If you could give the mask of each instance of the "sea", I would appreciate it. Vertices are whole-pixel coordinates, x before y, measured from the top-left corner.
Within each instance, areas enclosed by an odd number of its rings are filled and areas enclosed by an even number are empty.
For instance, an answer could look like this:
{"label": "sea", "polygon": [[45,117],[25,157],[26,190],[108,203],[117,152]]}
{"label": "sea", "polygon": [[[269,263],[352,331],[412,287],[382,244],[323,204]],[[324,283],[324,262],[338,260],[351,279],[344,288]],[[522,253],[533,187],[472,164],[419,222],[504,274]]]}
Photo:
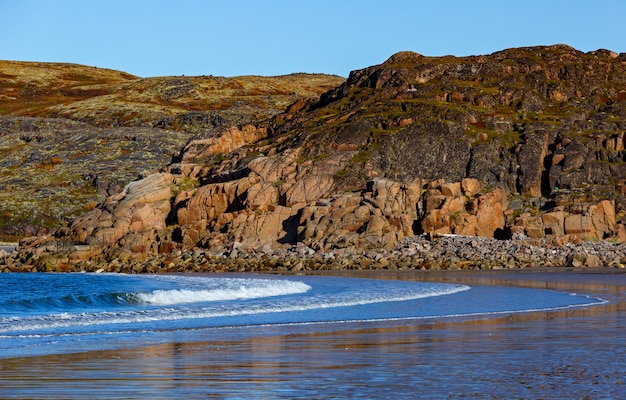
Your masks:
{"label": "sea", "polygon": [[[504,284],[459,279],[457,283],[419,279],[386,279],[345,276],[294,276],[243,274],[136,275],[81,273],[0,273],[0,398],[426,398],[619,398],[626,394],[623,316],[606,317],[608,306],[621,304],[622,291],[583,290],[585,285],[550,286],[548,277],[532,276],[539,285],[516,285],[500,280]],[[587,348],[591,339],[604,344],[602,352]],[[595,322],[588,315],[603,315],[602,325],[584,326]],[[593,371],[593,365],[611,366],[608,370]],[[606,357],[593,362],[585,357]],[[624,282],[624,275],[614,275],[618,281]]]}

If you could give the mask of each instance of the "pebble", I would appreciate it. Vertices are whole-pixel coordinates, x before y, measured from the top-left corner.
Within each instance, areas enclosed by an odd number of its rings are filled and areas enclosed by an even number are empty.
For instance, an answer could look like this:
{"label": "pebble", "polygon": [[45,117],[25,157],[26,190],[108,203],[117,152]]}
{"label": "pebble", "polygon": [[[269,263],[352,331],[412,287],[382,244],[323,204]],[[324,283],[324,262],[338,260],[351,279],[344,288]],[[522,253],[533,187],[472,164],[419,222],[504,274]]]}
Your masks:
{"label": "pebble", "polygon": [[151,255],[141,260],[123,259],[82,261],[75,264],[60,261],[54,265],[48,257],[46,263],[37,264],[33,259],[20,260],[17,251],[0,254],[0,271],[58,271],[69,272],[90,271],[136,273],[218,272],[253,271],[257,272],[368,269],[509,269],[537,267],[566,267],[589,268],[601,267],[624,268],[626,264],[626,244],[616,244],[605,241],[586,241],[576,244],[569,243],[563,246],[543,245],[533,245],[521,239],[498,240],[489,238],[452,235],[433,240],[424,235],[415,235],[400,241],[395,248],[388,250],[350,251],[346,249],[323,252],[314,250],[306,246],[293,246],[288,249],[280,249],[269,252],[267,248],[248,251],[239,245],[226,254],[198,248],[185,252]]}

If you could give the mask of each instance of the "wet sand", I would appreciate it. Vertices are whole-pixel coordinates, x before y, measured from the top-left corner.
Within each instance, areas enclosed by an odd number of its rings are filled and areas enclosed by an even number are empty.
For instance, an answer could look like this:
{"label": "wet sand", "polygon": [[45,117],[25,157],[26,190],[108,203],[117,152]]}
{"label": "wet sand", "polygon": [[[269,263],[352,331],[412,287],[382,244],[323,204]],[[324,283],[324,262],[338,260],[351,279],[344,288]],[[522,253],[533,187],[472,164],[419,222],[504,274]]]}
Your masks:
{"label": "wet sand", "polygon": [[516,286],[557,290],[587,294],[609,300],[609,304],[550,312],[537,312],[470,319],[456,318],[433,321],[395,321],[316,325],[309,327],[251,327],[259,332],[240,336],[235,333],[197,343],[177,343],[120,350],[0,360],[0,398],[390,398],[564,398],[623,398],[626,390],[626,275],[622,269],[576,271],[560,269],[544,271],[372,272],[336,271],[332,275],[386,279],[405,279],[483,285]]}

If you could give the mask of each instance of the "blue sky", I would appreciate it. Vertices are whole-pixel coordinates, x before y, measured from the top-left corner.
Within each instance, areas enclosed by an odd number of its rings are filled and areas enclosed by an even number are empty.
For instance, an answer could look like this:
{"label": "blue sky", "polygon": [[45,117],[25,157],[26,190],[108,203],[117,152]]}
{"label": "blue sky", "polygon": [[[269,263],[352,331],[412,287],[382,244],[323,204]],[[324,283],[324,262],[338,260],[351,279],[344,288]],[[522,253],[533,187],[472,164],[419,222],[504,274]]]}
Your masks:
{"label": "blue sky", "polygon": [[278,75],[296,72],[319,72],[347,76],[350,71],[383,62],[395,52],[408,49],[428,56],[485,54],[511,47],[565,43],[583,51],[604,48],[618,52],[626,52],[626,1],[497,0],[386,0],[308,0],[215,0],[0,0],[1,33],[0,59],[9,60],[70,62],[125,71],[142,77],[172,75]]}

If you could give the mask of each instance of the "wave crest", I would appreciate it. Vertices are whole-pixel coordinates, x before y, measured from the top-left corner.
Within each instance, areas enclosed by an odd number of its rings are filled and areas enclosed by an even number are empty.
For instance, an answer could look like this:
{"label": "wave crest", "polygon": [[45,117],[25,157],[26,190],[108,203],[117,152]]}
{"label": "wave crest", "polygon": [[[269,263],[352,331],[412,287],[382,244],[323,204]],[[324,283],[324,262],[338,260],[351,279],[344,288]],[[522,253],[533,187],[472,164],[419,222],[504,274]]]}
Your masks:
{"label": "wave crest", "polygon": [[154,305],[171,305],[189,303],[224,301],[262,298],[295,294],[304,293],[310,290],[311,286],[301,282],[293,281],[287,281],[255,280],[254,283],[237,283],[231,287],[221,288],[200,289],[196,290],[187,289],[155,290],[149,293],[136,293],[132,295],[133,299],[140,303]]}

